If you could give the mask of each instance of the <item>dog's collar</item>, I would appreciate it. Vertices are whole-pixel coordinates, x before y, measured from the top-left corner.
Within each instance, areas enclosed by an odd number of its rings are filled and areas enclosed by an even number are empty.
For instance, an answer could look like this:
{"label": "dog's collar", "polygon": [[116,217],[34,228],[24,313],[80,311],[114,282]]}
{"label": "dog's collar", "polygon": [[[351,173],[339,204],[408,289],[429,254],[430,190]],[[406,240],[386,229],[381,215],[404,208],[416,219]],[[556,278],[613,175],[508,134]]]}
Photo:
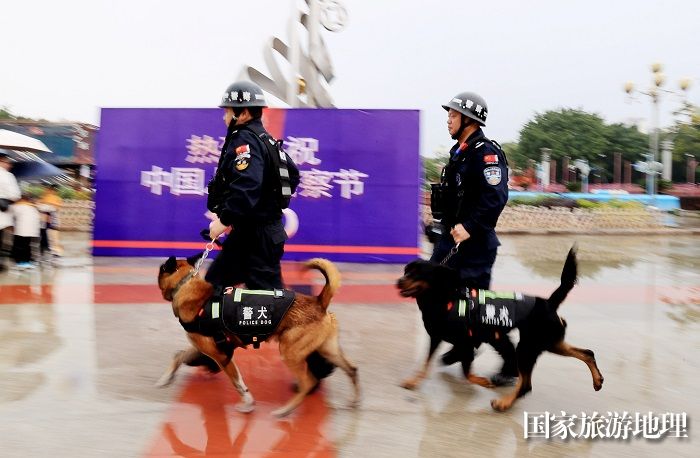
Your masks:
{"label": "dog's collar", "polygon": [[194,270],[191,270],[190,272],[179,281],[173,289],[171,293],[171,297],[175,297],[181,287],[194,276]]}

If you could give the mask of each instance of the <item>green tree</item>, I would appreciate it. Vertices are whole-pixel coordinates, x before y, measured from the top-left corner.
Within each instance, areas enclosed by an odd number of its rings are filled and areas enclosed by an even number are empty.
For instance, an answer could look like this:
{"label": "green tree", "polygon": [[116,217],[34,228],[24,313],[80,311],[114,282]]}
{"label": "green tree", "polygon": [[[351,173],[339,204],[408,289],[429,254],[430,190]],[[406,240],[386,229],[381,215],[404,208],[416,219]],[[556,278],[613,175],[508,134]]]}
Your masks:
{"label": "green tree", "polygon": [[20,116],[15,115],[10,111],[8,107],[2,106],[4,107],[0,107],[0,120],[19,121],[33,121],[48,122],[42,118],[37,119]]}
{"label": "green tree", "polygon": [[[665,137],[673,141],[673,177],[676,182],[686,182],[686,171],[688,155],[694,156],[695,160],[700,161],[700,109],[693,107],[693,112],[688,117],[688,122],[679,121]],[[698,170],[696,170],[696,183],[698,180]]]}
{"label": "green tree", "polygon": [[604,121],[598,115],[575,109],[562,109],[558,111],[548,111],[544,113],[539,113],[521,129],[518,145],[518,151],[521,155],[532,159],[539,160],[541,155],[541,148],[551,148],[551,158],[558,159],[567,156],[573,159],[587,159],[592,162],[597,159],[599,153],[605,153],[609,151],[610,144],[606,135],[606,127]]}
{"label": "green tree", "polygon": [[13,120],[17,119],[9,110],[7,107],[0,107],[0,119],[5,120]]}
{"label": "green tree", "polygon": [[440,153],[433,157],[422,157],[422,162],[424,174],[424,179],[423,183],[426,190],[430,190],[430,183],[436,183],[440,181],[440,176],[443,168],[448,161],[449,157],[449,152],[445,153]]}
{"label": "green tree", "polygon": [[612,153],[621,153],[623,159],[634,163],[635,162],[643,159],[645,154],[649,151],[649,139],[648,135],[642,133],[634,126],[628,126],[618,123],[606,126],[605,135],[609,144],[609,151]]}
{"label": "green tree", "polygon": [[541,148],[550,148],[552,160],[560,160],[567,155],[571,160],[580,159],[587,159],[593,170],[592,175],[603,181],[609,181],[612,177],[614,153],[618,152],[622,154],[623,159],[634,162],[643,158],[643,154],[648,151],[648,136],[638,131],[636,127],[619,124],[607,125],[599,115],[576,109],[561,109],[557,111],[551,110],[538,114],[521,129],[517,152],[522,158],[528,158],[539,161],[541,157]]}
{"label": "green tree", "polygon": [[525,170],[528,166],[529,158],[521,153],[518,143],[514,142],[506,142],[501,145],[503,150],[507,157],[510,168],[515,171],[520,171]]}

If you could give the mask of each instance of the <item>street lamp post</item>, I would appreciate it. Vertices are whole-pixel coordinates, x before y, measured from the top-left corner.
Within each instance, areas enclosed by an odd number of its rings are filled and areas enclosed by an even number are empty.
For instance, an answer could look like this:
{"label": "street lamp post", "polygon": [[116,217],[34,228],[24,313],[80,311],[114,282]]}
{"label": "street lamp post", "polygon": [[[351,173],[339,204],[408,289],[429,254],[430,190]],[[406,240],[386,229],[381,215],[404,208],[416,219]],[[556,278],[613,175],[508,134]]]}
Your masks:
{"label": "street lamp post", "polygon": [[542,184],[542,190],[544,191],[550,184],[550,170],[551,148],[542,147],[544,148],[540,148],[541,154]]}
{"label": "street lamp post", "polygon": [[685,155],[687,160],[687,184],[695,184],[695,171],[698,164],[693,154],[686,153]]}
{"label": "street lamp post", "polygon": [[[648,96],[652,102],[649,131],[649,153],[647,156],[647,166],[638,166],[638,170],[642,169],[646,170],[647,180],[647,191],[651,194],[655,194],[655,177],[661,169],[666,170],[662,178],[670,180],[671,160],[670,155],[665,155],[664,159],[664,165],[660,168],[658,163],[659,151],[659,109],[661,93],[680,94],[677,92],[662,88],[666,78],[662,71],[662,65],[659,63],[654,63],[651,67],[653,78],[653,84],[648,90],[644,91],[636,89],[633,82],[629,81],[625,84],[624,89],[626,93],[630,96],[635,93]],[[690,78],[684,78],[679,81],[679,87],[684,94],[690,86]]]}
{"label": "street lamp post", "polygon": [[602,184],[607,182],[607,168],[608,168],[606,163],[607,155],[603,153],[597,153],[598,160],[596,161],[598,164],[597,168],[598,174],[598,184]]}
{"label": "street lamp post", "polygon": [[590,167],[587,160],[583,159],[576,159],[574,162],[574,166],[579,172],[581,176],[581,193],[588,193],[588,178],[590,171]]}

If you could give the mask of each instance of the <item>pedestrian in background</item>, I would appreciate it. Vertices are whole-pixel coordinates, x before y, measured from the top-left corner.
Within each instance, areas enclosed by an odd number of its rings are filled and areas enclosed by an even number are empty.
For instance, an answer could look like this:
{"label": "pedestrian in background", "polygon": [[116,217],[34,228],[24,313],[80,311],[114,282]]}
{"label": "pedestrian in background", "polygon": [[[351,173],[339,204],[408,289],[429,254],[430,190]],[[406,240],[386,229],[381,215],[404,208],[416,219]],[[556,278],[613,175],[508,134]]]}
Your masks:
{"label": "pedestrian in background", "polygon": [[6,269],[6,259],[9,255],[12,242],[12,236],[13,216],[10,210],[11,205],[21,197],[21,193],[15,177],[10,171],[12,167],[12,163],[8,154],[0,149],[0,271]]}
{"label": "pedestrian in background", "polygon": [[45,250],[49,250],[53,256],[60,256],[64,253],[60,241],[60,236],[58,220],[58,213],[63,204],[63,200],[59,195],[57,191],[58,186],[54,184],[47,186],[38,203],[38,207],[44,217],[44,227],[42,230],[42,255]]}
{"label": "pedestrian in background", "polygon": [[14,219],[14,239],[12,249],[12,256],[18,268],[22,269],[33,268],[35,257],[39,243],[41,220],[41,216],[31,197],[27,194],[23,194],[20,200],[13,204],[11,208]]}

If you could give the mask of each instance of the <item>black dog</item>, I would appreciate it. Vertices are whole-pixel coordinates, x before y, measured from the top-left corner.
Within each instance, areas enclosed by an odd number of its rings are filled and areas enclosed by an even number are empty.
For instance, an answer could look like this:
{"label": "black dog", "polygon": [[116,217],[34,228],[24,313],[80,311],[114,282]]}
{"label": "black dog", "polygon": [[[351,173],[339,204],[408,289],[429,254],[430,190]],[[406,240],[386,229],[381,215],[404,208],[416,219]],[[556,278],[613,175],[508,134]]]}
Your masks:
{"label": "black dog", "polygon": [[[414,377],[405,381],[402,386],[408,389],[415,389],[427,375],[430,361],[440,342],[444,340],[453,344],[460,351],[463,371],[469,381],[487,387],[492,386],[487,379],[473,375],[470,371],[474,347],[484,336],[493,335],[495,339],[502,338],[514,327],[520,330],[520,339],[516,352],[517,367],[519,376],[514,392],[491,401],[492,408],[501,411],[509,409],[516,399],[531,391],[531,376],[536,360],[542,352],[547,351],[564,356],[574,357],[586,363],[592,373],[594,390],[601,390],[604,379],[598,368],[592,351],[571,346],[564,341],[566,322],[557,315],[557,310],[577,281],[577,265],[575,247],[571,247],[561,275],[561,284],[548,299],[536,297],[524,297],[519,303],[511,302],[507,306],[500,295],[472,290],[465,293],[460,287],[459,275],[453,269],[426,261],[415,261],[407,265],[403,276],[398,280],[397,285],[402,296],[416,298],[430,342],[429,352],[423,367]],[[463,321],[454,320],[456,316],[462,317]]]}

